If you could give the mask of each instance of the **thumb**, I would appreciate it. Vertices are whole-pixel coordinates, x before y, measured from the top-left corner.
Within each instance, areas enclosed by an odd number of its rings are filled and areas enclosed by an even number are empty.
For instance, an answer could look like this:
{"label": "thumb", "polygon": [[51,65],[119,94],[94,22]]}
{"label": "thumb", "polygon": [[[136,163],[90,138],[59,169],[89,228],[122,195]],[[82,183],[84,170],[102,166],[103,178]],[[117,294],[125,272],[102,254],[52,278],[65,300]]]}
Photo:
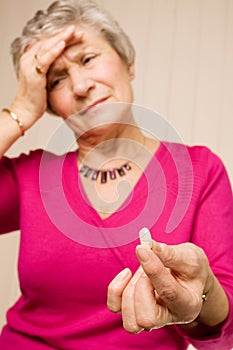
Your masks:
{"label": "thumb", "polygon": [[180,264],[180,258],[177,253],[177,248],[178,246],[167,245],[167,244],[154,241],[153,240],[152,246],[152,250],[161,261],[166,267],[171,268]]}
{"label": "thumb", "polygon": [[157,292],[159,296],[161,296],[164,301],[170,301],[169,299],[174,300],[177,293],[177,283],[172,275],[160,259],[150,248],[146,246],[138,245],[136,248],[136,253],[139,261],[144,271],[149,278],[154,288]]}

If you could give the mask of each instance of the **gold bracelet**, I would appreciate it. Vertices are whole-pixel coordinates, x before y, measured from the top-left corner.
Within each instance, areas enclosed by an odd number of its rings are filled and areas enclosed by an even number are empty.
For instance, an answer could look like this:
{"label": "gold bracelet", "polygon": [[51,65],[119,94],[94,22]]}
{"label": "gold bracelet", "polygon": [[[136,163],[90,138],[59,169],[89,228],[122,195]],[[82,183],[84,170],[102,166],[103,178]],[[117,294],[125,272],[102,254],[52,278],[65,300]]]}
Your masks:
{"label": "gold bracelet", "polygon": [[20,128],[21,132],[22,137],[25,133],[24,127],[22,123],[16,114],[9,109],[5,108],[3,108],[2,111],[8,113],[11,117],[14,121],[15,120]]}

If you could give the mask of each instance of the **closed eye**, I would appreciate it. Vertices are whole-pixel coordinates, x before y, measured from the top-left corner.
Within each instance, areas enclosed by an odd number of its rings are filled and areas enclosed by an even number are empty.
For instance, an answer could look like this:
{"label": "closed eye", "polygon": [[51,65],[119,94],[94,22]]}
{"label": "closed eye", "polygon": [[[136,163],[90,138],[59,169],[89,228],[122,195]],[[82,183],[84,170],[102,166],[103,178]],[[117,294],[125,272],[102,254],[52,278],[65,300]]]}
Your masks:
{"label": "closed eye", "polygon": [[48,86],[49,91],[53,90],[59,87],[63,81],[67,78],[67,74],[63,74],[58,76],[57,76],[53,78],[49,81]]}
{"label": "closed eye", "polygon": [[83,65],[87,64],[97,56],[94,54],[89,54],[91,55],[87,55],[83,58],[82,63]]}

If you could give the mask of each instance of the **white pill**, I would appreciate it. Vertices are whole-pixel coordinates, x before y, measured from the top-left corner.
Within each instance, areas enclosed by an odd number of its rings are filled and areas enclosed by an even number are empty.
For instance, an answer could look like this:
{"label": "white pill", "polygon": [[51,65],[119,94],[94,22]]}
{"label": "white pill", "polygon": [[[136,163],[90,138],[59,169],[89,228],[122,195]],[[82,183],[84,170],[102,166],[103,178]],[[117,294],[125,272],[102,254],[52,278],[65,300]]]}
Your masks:
{"label": "white pill", "polygon": [[150,248],[152,248],[152,240],[150,232],[148,228],[145,227],[143,228],[139,231],[139,237],[141,245],[148,246]]}

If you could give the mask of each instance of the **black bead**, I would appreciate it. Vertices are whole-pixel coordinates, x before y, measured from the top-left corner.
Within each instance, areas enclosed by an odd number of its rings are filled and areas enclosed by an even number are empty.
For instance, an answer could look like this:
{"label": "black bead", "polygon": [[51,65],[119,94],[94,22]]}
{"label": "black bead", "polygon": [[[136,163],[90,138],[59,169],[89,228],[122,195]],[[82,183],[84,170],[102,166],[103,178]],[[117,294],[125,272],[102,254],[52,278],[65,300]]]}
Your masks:
{"label": "black bead", "polygon": [[101,171],[101,183],[106,183],[107,181],[107,171]]}
{"label": "black bead", "polygon": [[125,165],[124,163],[124,168],[128,171],[130,171],[132,169],[130,165],[127,163]]}
{"label": "black bead", "polygon": [[125,171],[124,171],[123,167],[119,168],[118,167],[117,171],[120,176],[124,176],[125,175]]}

